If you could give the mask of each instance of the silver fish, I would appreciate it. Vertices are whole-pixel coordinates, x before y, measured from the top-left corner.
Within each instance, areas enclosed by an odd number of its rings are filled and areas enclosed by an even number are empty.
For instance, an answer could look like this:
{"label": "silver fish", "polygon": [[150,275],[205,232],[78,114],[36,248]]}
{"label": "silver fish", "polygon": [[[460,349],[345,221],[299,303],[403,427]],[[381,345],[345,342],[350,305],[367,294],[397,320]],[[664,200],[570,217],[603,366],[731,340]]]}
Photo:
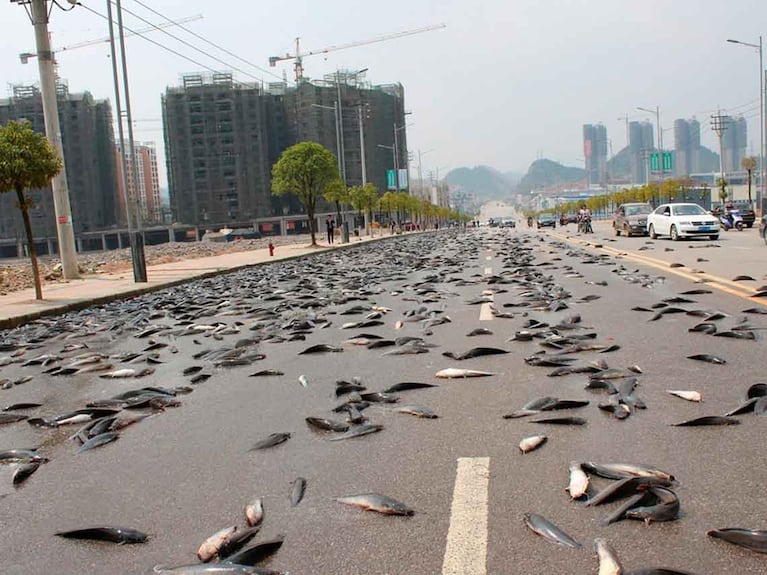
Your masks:
{"label": "silver fish", "polygon": [[544,444],[547,440],[547,435],[534,435],[523,438],[520,442],[519,447],[520,451],[524,454],[528,453],[536,449]]}
{"label": "silver fish", "polygon": [[387,496],[374,493],[364,494],[337,498],[336,501],[342,504],[356,506],[368,511],[372,511],[387,515],[396,515],[411,516],[414,514],[414,510],[405,504],[391,498]]}
{"label": "silver fish", "polygon": [[233,535],[237,529],[236,525],[221,529],[206,539],[200,546],[197,552],[198,558],[203,562],[207,562],[216,557],[221,547],[229,537]]}

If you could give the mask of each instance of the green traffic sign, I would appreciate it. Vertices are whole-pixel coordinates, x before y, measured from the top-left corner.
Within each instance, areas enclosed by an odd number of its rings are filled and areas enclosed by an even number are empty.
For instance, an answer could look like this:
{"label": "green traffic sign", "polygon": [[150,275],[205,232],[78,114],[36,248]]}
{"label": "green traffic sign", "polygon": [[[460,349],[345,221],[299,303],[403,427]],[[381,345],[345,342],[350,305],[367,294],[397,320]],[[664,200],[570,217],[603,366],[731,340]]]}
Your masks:
{"label": "green traffic sign", "polygon": [[[663,172],[669,172],[673,170],[673,156],[671,152],[663,152],[662,160],[663,168]],[[657,151],[650,154],[650,168],[652,172],[660,172],[660,155]]]}
{"label": "green traffic sign", "polygon": [[397,179],[395,170],[387,170],[387,189],[392,190],[397,190]]}

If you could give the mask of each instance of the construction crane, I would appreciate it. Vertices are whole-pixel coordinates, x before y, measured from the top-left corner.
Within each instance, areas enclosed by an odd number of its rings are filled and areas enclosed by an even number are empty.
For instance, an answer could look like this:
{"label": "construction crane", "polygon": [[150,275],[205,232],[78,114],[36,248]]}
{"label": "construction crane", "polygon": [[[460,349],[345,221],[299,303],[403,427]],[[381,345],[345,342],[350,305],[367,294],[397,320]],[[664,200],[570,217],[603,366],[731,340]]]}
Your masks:
{"label": "construction crane", "polygon": [[[132,36],[154,31],[165,28],[175,26],[189,22],[199,20],[204,17],[200,14],[191,16],[171,22],[157,24],[149,27],[139,29],[132,32],[126,32],[125,37]],[[53,50],[54,54],[60,52],[68,51],[97,44],[109,42],[110,39],[108,35],[107,37],[81,42]],[[29,59],[37,57],[37,53],[26,52],[19,55],[22,64],[28,63]]]}
{"label": "construction crane", "polygon": [[367,45],[431,31],[446,28],[445,24],[433,25],[380,36],[365,40],[330,46],[322,49],[309,51],[301,53],[300,46],[300,38],[295,38],[295,54],[286,54],[283,56],[275,56],[269,57],[269,63],[270,67],[275,67],[278,62],[286,60],[294,60],[295,77],[296,83],[300,83],[303,78],[303,66],[302,62],[305,57],[337,51],[359,46]]}

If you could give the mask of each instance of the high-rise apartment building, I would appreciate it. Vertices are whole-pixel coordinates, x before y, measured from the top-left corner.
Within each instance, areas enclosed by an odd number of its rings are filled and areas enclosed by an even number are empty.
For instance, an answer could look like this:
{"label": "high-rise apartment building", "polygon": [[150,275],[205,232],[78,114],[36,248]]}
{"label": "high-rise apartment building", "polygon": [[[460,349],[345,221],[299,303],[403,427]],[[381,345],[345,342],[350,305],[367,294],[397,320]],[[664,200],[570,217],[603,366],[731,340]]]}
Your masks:
{"label": "high-rise apartment building", "polygon": [[606,129],[602,124],[587,124],[583,126],[583,141],[586,173],[588,186],[597,185],[602,185],[607,183],[607,167],[608,141]]}
{"label": "high-rise apartment building", "polygon": [[629,145],[631,177],[632,182],[640,184],[646,183],[648,180],[649,165],[648,154],[655,150],[653,125],[648,121],[638,122],[629,122]]}
{"label": "high-rise apartment building", "polygon": [[[116,208],[115,204],[116,172],[111,105],[106,101],[95,100],[90,93],[70,94],[66,84],[60,83],[57,87],[57,99],[73,222],[75,232],[93,231],[110,227],[116,224]],[[41,94],[36,86],[15,86],[12,97],[0,100],[0,125],[13,120],[28,120],[36,132],[45,133]],[[32,190],[27,193],[35,203],[29,214],[35,237],[55,236],[56,230],[52,193],[49,188]],[[19,211],[15,206],[16,198],[11,194],[0,194],[0,238],[24,237],[23,225]]]}
{"label": "high-rise apartment building", "polygon": [[[362,153],[360,132],[363,131],[366,180],[385,190],[387,169],[394,169],[393,152],[378,145],[394,147],[395,129],[397,125],[397,148],[399,168],[407,167],[407,150],[404,126],[404,99],[401,85],[375,86],[359,81],[358,75],[339,72],[320,81],[302,83],[290,89],[281,83],[266,86],[238,83],[228,74],[185,76],[181,87],[168,88],[163,98],[163,114],[171,207],[176,221],[197,224],[247,221],[254,218],[302,212],[302,208],[296,197],[271,195],[271,168],[285,149],[300,141],[317,141],[343,160],[340,167],[348,185],[362,184]],[[337,140],[337,117],[339,121],[341,140]],[[340,116],[334,111],[340,100]]]}
{"label": "high-rise apartment building", "polygon": [[674,123],[674,148],[675,156],[674,175],[681,177],[701,171],[701,158],[700,123],[694,119],[687,120],[683,119],[677,119]]}
{"label": "high-rise apartment building", "polygon": [[[142,223],[157,223],[162,221],[160,191],[156,151],[154,143],[135,144],[133,154],[128,153],[124,155],[128,188],[128,196],[131,203],[133,222],[138,208]],[[117,192],[114,203],[118,206],[118,218],[120,225],[126,225],[125,198],[121,161],[120,163],[121,148],[118,142],[115,148],[117,171]]]}
{"label": "high-rise apartment building", "polygon": [[722,141],[723,155],[722,162],[725,173],[727,173],[741,170],[741,161],[746,154],[747,142],[747,122],[743,116],[735,118],[731,116],[724,116],[723,119],[724,130],[722,136]]}

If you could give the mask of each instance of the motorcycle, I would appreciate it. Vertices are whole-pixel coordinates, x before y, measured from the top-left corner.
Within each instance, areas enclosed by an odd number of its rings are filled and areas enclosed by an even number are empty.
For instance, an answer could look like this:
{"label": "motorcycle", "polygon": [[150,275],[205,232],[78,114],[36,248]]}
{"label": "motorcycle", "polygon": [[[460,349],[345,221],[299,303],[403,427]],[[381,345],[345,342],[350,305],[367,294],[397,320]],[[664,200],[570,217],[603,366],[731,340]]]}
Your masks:
{"label": "motorcycle", "polygon": [[719,216],[720,226],[724,231],[728,231],[733,228],[737,229],[738,231],[742,231],[744,226],[743,220],[738,210],[732,210]]}
{"label": "motorcycle", "polygon": [[582,233],[586,234],[589,233],[593,233],[593,230],[591,222],[591,215],[585,215],[579,216],[578,225],[578,233]]}

